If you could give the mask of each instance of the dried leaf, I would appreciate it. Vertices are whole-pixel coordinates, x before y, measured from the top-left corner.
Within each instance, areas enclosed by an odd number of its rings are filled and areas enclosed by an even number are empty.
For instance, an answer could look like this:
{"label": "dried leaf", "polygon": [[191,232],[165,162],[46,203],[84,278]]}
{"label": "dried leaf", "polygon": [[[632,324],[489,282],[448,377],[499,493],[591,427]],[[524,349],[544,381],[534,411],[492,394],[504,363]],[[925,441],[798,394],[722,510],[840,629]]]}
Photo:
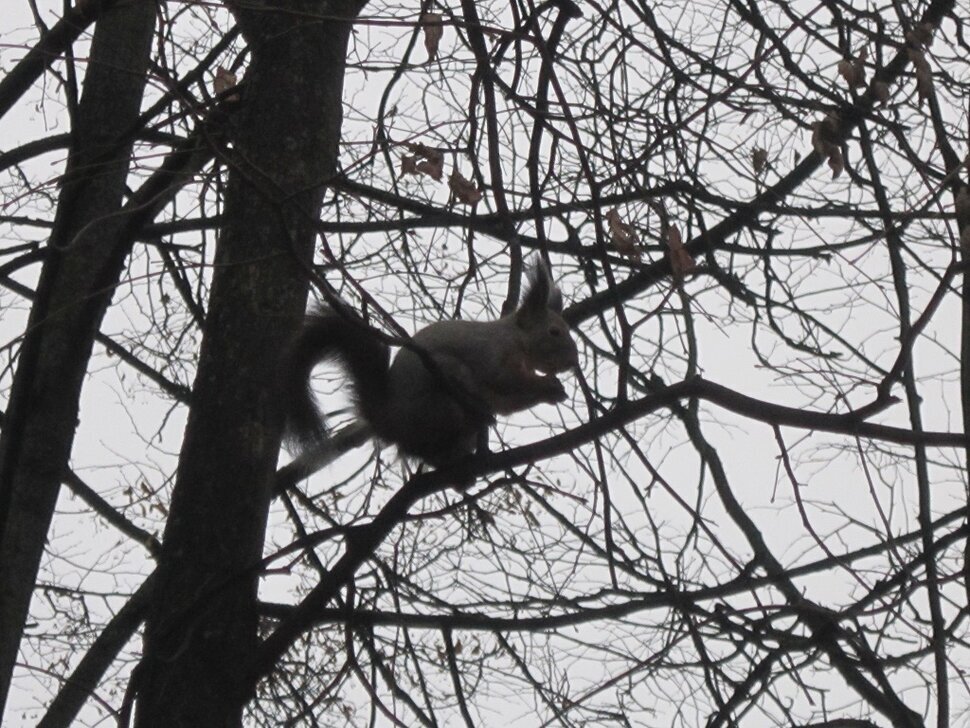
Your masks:
{"label": "dried leaf", "polygon": [[436,149],[425,145],[419,142],[407,144],[408,148],[416,155],[430,161],[442,160],[442,153]]}
{"label": "dried leaf", "polygon": [[760,176],[767,166],[768,160],[768,151],[762,148],[755,148],[752,152],[752,165],[755,175]]}
{"label": "dried leaf", "polygon": [[838,147],[834,147],[831,151],[828,158],[828,164],[833,173],[833,179],[838,178],[844,170],[844,161],[842,153]]}
{"label": "dried leaf", "polygon": [[890,97],[888,84],[883,81],[875,81],[872,86],[873,94],[876,100],[883,104],[887,103]]}
{"label": "dried leaf", "polygon": [[668,228],[667,237],[667,241],[668,247],[672,250],[676,250],[683,249],[683,239],[678,227],[673,225]]}
{"label": "dried leaf", "polygon": [[933,86],[932,74],[928,67],[925,69],[918,68],[915,75],[918,100],[919,107],[922,107],[924,101],[928,100],[932,94]]}
{"label": "dried leaf", "polygon": [[482,199],[483,195],[481,191],[470,181],[465,178],[455,169],[449,179],[449,186],[455,198],[460,202],[470,205],[474,205]]}
{"label": "dried leaf", "polygon": [[605,216],[614,246],[620,254],[632,258],[639,259],[643,253],[637,247],[639,240],[634,228],[630,225],[623,222],[617,209],[613,208],[606,212]]}
{"label": "dried leaf", "polygon": [[838,136],[841,125],[841,118],[837,111],[832,111],[825,116],[821,123],[821,128],[826,139],[834,143],[838,141]]}
{"label": "dried leaf", "polygon": [[863,87],[866,82],[866,75],[865,64],[868,54],[867,48],[863,47],[856,58],[852,58],[844,59],[838,63],[837,67],[840,74],[846,81],[849,88],[856,88]]}
{"label": "dried leaf", "polygon": [[905,40],[912,46],[929,48],[932,44],[935,27],[930,23],[924,22],[918,24],[910,31],[905,34]]}
{"label": "dried leaf", "polygon": [[439,43],[443,36],[442,15],[435,13],[423,13],[420,18],[424,34],[424,42],[428,55],[428,60],[432,61],[436,59],[438,54]]}
{"label": "dried leaf", "polygon": [[683,248],[676,251],[670,251],[670,263],[673,276],[678,279],[682,279],[695,270],[696,266],[695,262],[686,249]]}
{"label": "dried leaf", "polygon": [[424,173],[437,181],[441,180],[443,173],[444,158],[442,153],[438,150],[419,143],[413,143],[407,145],[414,155],[403,155],[401,161],[401,173],[415,175]]}
{"label": "dried leaf", "polygon": [[403,155],[401,158],[401,175],[416,175],[419,173],[416,162],[417,158],[415,155]]}
{"label": "dried leaf", "polygon": [[837,67],[838,72],[845,80],[850,88],[854,88],[858,85],[855,73],[855,67],[852,61],[844,59],[838,62]]}
{"label": "dried leaf", "polygon": [[417,170],[426,174],[437,181],[441,180],[443,172],[444,159],[443,155],[439,150],[431,148],[419,143],[410,145],[410,149],[424,160],[416,165]]}
{"label": "dried leaf", "polygon": [[435,160],[423,160],[417,163],[416,167],[417,171],[421,172],[431,177],[437,181],[441,181],[443,174],[443,158],[440,154]]}
{"label": "dried leaf", "polygon": [[813,149],[822,157],[828,157],[835,145],[825,139],[821,127],[821,122],[815,122],[812,126],[813,129],[812,142]]}
{"label": "dried leaf", "polygon": [[914,64],[918,101],[920,106],[931,96],[933,87],[932,74],[930,66],[923,51],[918,48],[908,48],[907,53],[909,60]]}
{"label": "dried leaf", "polygon": [[694,271],[696,267],[696,263],[683,244],[682,236],[677,225],[672,225],[668,228],[667,235],[667,243],[669,250],[670,263],[673,276],[680,281],[688,274]]}
{"label": "dried leaf", "polygon": [[812,126],[813,130],[812,143],[814,150],[822,157],[826,158],[833,173],[833,178],[837,178],[844,170],[844,162],[841,150],[839,146],[839,132],[841,120],[837,112],[831,112],[823,120],[814,122]]}
{"label": "dried leaf", "polygon": [[917,71],[922,67],[928,68],[929,66],[928,62],[926,59],[925,54],[920,48],[907,48],[907,55],[910,62],[915,66]]}
{"label": "dried leaf", "polygon": [[839,132],[841,121],[839,115],[835,112],[831,112],[823,119],[812,124],[813,133],[812,138],[812,143],[813,147],[817,153],[824,157],[830,156],[833,149],[837,148],[839,137]]}
{"label": "dried leaf", "polygon": [[[220,65],[217,68],[213,84],[214,93],[218,96],[222,96],[223,94],[236,86],[238,81],[237,75]],[[238,101],[240,97],[238,93],[226,95],[225,100],[228,102],[234,102]]]}

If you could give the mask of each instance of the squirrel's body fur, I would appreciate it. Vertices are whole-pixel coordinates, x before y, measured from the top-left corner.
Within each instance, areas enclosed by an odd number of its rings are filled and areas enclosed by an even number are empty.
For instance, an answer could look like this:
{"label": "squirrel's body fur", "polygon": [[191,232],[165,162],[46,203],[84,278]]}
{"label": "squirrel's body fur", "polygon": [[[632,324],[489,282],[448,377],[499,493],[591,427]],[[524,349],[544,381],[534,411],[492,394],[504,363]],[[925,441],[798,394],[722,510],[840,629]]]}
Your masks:
{"label": "squirrel's body fur", "polygon": [[543,402],[561,402],[567,395],[555,375],[577,364],[576,347],[560,314],[561,299],[544,266],[538,265],[531,277],[531,284],[517,312],[493,321],[440,321],[421,329],[390,363],[390,350],[356,314],[346,310],[319,309],[310,314],[290,353],[287,379],[289,394],[289,432],[292,438],[303,442],[326,439],[327,431],[309,387],[310,372],[319,361],[335,358],[350,376],[356,408],[378,438],[397,445],[402,453],[439,466],[474,450],[478,435],[500,415],[524,410]]}

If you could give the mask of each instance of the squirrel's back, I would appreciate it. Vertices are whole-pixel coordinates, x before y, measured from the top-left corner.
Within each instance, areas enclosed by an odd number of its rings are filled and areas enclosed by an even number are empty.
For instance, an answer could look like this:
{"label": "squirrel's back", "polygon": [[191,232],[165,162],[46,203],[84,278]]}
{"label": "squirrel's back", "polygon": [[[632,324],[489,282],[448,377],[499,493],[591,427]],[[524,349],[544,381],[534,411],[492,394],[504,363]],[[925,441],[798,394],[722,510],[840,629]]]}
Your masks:
{"label": "squirrel's back", "polygon": [[[445,321],[432,324],[416,333],[411,342],[424,354],[406,347],[398,351],[390,368],[389,379],[389,395],[385,412],[375,413],[381,421],[384,439],[397,443],[401,452],[438,466],[474,450],[477,434],[495,421],[487,403],[478,398],[477,362],[469,362],[467,351],[476,351],[481,362],[490,358],[489,343],[495,348],[495,322]],[[371,422],[375,419],[362,412]]]}
{"label": "squirrel's back", "polygon": [[[491,422],[487,413],[475,412],[475,406],[462,398],[460,374],[447,355],[433,357],[430,370],[417,353],[406,348],[399,351],[391,366],[389,349],[356,314],[320,308],[310,312],[288,352],[284,390],[288,410],[287,439],[300,447],[310,447],[328,438],[327,429],[310,385],[312,369],[319,363],[328,360],[337,362],[350,378],[352,399],[361,418],[365,420],[378,438],[397,445],[402,454],[420,459],[437,466],[473,449],[477,431]],[[422,345],[420,331],[415,343]]]}

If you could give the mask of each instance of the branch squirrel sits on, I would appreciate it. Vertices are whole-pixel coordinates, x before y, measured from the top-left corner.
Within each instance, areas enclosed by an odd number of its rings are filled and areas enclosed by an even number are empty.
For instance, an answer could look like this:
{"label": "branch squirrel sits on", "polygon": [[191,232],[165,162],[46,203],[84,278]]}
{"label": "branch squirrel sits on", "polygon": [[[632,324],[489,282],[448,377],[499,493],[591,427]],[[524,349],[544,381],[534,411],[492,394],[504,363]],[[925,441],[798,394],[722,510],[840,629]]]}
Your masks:
{"label": "branch squirrel sits on", "polygon": [[562,295],[541,259],[530,268],[528,286],[515,312],[493,321],[448,320],[434,323],[418,331],[390,363],[390,350],[356,313],[347,308],[318,307],[310,312],[286,355],[284,390],[288,410],[287,441],[304,449],[327,440],[329,433],[309,384],[313,367],[325,360],[336,360],[348,375],[357,412],[377,438],[396,445],[401,454],[440,467],[474,451],[479,435],[500,416],[526,410],[540,403],[558,403],[566,400],[566,391],[555,375],[578,365],[577,347],[562,316]]}

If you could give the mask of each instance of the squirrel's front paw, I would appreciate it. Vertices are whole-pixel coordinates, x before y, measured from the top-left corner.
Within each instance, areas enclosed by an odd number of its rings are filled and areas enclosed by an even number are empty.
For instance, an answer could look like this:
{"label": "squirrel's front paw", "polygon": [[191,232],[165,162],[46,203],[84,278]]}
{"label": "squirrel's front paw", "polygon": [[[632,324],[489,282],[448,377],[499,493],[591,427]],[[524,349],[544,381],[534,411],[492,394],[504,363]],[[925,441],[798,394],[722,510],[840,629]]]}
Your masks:
{"label": "squirrel's front paw", "polygon": [[548,403],[554,404],[564,402],[568,397],[566,391],[561,382],[554,376],[546,377],[545,386],[547,391],[544,400]]}

